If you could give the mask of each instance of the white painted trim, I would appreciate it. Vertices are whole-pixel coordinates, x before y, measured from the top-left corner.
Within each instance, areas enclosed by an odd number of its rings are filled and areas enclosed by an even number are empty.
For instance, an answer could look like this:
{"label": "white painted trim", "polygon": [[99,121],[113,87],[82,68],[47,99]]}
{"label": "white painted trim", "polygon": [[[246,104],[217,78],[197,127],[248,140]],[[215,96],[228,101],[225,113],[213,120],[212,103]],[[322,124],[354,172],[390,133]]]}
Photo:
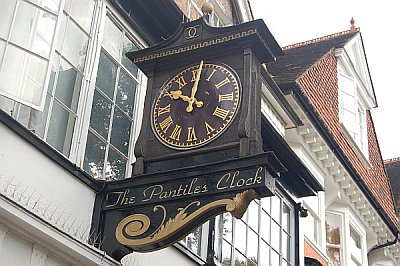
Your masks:
{"label": "white painted trim", "polygon": [[3,225],[9,228],[12,228],[22,234],[27,238],[33,239],[47,250],[52,251],[61,256],[75,265],[120,265],[119,263],[107,255],[102,251],[86,243],[80,241],[50,225],[32,213],[23,208],[17,204],[1,195],[0,196],[0,215]]}

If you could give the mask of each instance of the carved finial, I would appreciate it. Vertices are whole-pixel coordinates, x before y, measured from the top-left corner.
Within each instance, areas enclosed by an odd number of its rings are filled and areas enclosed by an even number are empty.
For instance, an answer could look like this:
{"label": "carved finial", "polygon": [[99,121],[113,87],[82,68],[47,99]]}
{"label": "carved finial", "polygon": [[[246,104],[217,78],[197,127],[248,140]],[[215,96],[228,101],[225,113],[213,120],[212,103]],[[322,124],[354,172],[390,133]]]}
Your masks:
{"label": "carved finial", "polygon": [[350,21],[351,25],[350,32],[356,32],[357,30],[355,26],[354,27],[355,21],[353,17],[352,17]]}
{"label": "carved finial", "polygon": [[206,2],[202,5],[201,10],[203,13],[204,14],[211,14],[213,11],[213,6],[210,2]]}

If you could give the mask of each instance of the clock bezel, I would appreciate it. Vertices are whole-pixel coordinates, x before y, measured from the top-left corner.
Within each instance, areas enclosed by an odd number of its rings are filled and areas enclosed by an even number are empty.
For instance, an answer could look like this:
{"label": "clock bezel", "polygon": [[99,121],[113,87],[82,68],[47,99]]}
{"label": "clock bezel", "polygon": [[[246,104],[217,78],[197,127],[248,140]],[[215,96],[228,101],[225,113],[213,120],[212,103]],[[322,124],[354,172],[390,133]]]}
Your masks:
{"label": "clock bezel", "polygon": [[150,122],[152,131],[155,136],[160,143],[169,148],[175,150],[179,150],[184,151],[196,149],[200,148],[211,143],[221,137],[226,130],[231,126],[237,115],[241,107],[242,95],[242,86],[240,78],[236,71],[230,66],[224,63],[212,61],[204,62],[204,65],[215,65],[224,68],[230,72],[232,76],[235,80],[237,84],[238,90],[238,96],[237,105],[234,113],[228,123],[214,136],[208,139],[203,142],[198,144],[185,147],[172,145],[167,142],[157,133],[157,129],[155,127],[155,122],[154,113],[157,101],[168,83],[172,80],[178,75],[184,71],[199,65],[199,63],[196,63],[183,68],[182,70],[176,72],[167,79],[160,87],[152,102],[151,110],[150,115]]}

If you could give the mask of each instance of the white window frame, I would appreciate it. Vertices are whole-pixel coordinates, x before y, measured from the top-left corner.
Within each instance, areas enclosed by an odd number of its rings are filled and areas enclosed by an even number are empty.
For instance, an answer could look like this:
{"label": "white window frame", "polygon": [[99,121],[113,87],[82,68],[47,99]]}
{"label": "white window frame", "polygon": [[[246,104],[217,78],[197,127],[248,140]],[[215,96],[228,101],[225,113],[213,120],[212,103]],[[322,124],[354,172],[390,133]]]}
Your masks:
{"label": "white window frame", "polygon": [[[338,94],[339,100],[339,120],[342,132],[343,132],[354,150],[358,156],[367,168],[371,168],[369,160],[368,142],[367,131],[367,120],[366,113],[367,107],[361,95],[359,85],[356,79],[346,73],[344,69],[339,67],[338,72],[338,78],[339,90]],[[355,117],[353,123],[349,126],[345,120],[344,115],[343,98],[345,94],[347,98],[353,98],[353,106],[352,110],[345,110],[348,112],[352,112]],[[353,82],[353,90],[352,94],[345,90],[343,87],[342,79],[346,79],[349,81]]]}
{"label": "white window frame", "polygon": [[[50,45],[50,49],[49,53],[47,57],[37,54],[32,51],[12,42],[9,40],[10,36],[4,41],[7,46],[13,46],[22,51],[28,54],[39,58],[47,62],[46,71],[43,82],[41,90],[41,98],[38,105],[21,98],[16,95],[12,95],[0,89],[0,97],[3,96],[8,98],[15,102],[23,104],[39,111],[43,111],[45,105],[46,95],[48,85],[50,78],[51,71],[51,67],[55,58],[55,44],[58,37],[61,21],[61,15],[63,11],[64,4],[64,0],[60,0],[57,11],[51,10],[31,1],[17,0],[15,8],[18,8],[20,2],[23,2],[29,5],[33,6],[37,9],[51,14],[55,16],[56,20],[55,27],[52,39]],[[28,74],[24,73],[21,77],[19,82],[17,86],[19,90],[21,85],[20,83],[24,77],[24,83],[27,78]],[[16,14],[14,9],[13,17],[11,23],[9,27],[12,28],[15,23]],[[2,67],[4,59],[4,53],[2,59],[1,57],[0,64],[0,71]],[[27,70],[26,60],[25,58],[24,67],[24,72],[28,71]],[[20,92],[17,94],[21,94]]]}
{"label": "white window frame", "polygon": [[[83,112],[84,116],[81,114],[82,121],[80,122],[76,132],[81,132],[76,141],[73,140],[73,144],[77,144],[74,148],[76,152],[75,157],[77,163],[82,169],[83,165],[89,128],[90,117],[95,88],[96,79],[99,65],[100,54],[103,48],[107,53],[107,51],[102,45],[102,40],[104,32],[105,23],[107,15],[119,26],[123,28],[130,39],[134,41],[138,48],[143,49],[147,47],[148,45],[131,27],[113,6],[107,1],[98,1],[98,10],[99,14],[98,19],[101,19],[99,26],[96,43],[93,48],[94,52],[89,54],[94,55],[94,59],[93,66],[90,78],[90,83],[87,94],[87,100],[82,102],[81,112]],[[127,178],[132,170],[132,165],[136,160],[134,153],[134,144],[136,141],[140,131],[143,115],[144,98],[145,98],[147,83],[147,77],[138,68],[138,75],[136,80],[138,83],[134,105],[133,116],[135,119],[131,132],[128,155],[128,159],[125,174]],[[125,67],[121,65],[122,68]]]}
{"label": "white window frame", "polygon": [[[333,206],[334,208],[326,211],[326,214],[340,215],[341,219],[341,256],[341,263],[344,265],[350,265],[352,259],[355,258],[357,263],[364,266],[367,262],[367,228],[366,226],[348,206]],[[350,236],[350,227],[360,236],[361,252],[361,261],[352,254],[350,250],[350,245],[352,240]],[[331,246],[327,241],[326,246]]]}

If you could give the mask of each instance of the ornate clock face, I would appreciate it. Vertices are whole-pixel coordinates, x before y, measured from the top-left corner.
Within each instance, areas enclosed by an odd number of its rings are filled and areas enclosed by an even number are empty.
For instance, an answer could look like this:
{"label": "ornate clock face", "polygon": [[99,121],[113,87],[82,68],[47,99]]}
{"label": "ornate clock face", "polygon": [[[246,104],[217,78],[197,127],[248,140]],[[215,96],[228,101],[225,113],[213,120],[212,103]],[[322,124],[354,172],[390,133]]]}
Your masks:
{"label": "ornate clock face", "polygon": [[233,120],[238,110],[241,96],[241,89],[239,80],[237,74],[229,67],[225,65],[216,63],[201,63],[188,67],[168,80],[161,88],[152,106],[152,128],[154,133],[163,144],[174,149],[190,149],[202,146],[210,142],[220,136]]}

